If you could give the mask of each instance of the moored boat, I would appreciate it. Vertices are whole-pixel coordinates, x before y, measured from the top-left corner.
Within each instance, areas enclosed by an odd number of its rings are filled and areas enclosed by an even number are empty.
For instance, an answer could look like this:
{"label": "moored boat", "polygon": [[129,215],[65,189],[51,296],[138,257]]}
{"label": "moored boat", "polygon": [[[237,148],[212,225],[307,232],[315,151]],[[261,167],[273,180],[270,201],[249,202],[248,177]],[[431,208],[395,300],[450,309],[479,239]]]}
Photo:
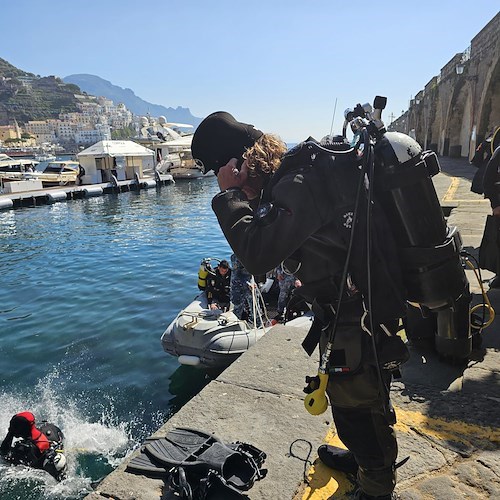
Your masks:
{"label": "moored boat", "polygon": [[202,292],[184,309],[180,312],[163,333],[161,341],[164,350],[168,353],[177,357],[180,364],[195,366],[199,368],[224,368],[228,366],[252,346],[268,331],[270,327],[257,327],[244,320],[240,320],[231,309],[227,312],[209,309],[206,293]]}
{"label": "moored boat", "polygon": [[[168,173],[172,175],[174,180],[183,179],[189,179],[209,177],[214,175],[212,170],[206,175],[201,167],[196,164],[191,152],[190,146],[191,136],[184,138],[155,144],[154,147],[156,151],[157,158],[162,158],[156,165],[156,170],[161,173]],[[148,147],[153,148],[153,146]]]}
{"label": "moored boat", "polygon": [[167,122],[165,117],[160,116],[158,125],[151,125],[147,117],[142,117],[143,125],[139,136],[133,138],[134,141],[154,151],[155,155],[155,170],[161,174],[171,174],[174,180],[185,179],[194,179],[214,176],[213,171],[205,174],[202,168],[196,164],[192,156],[191,151],[192,133],[179,133],[175,128],[192,128],[192,125]]}
{"label": "moored boat", "polygon": [[[261,338],[273,324],[268,320],[266,304],[257,286],[247,289],[252,291],[251,298],[253,313],[247,310],[249,306],[248,297],[237,307],[240,318],[235,313],[234,304],[230,303],[227,310],[213,309],[213,303],[209,305],[207,290],[211,293],[209,282],[216,277],[216,267],[223,262],[216,258],[204,258],[201,263],[198,273],[198,288],[202,291],[187,307],[180,311],[164,332],[161,338],[163,349],[168,353],[177,357],[181,364],[194,366],[200,368],[213,368],[218,369],[227,367]],[[237,286],[231,278],[231,287]],[[235,298],[231,293],[231,299]]]}
{"label": "moored boat", "polygon": [[18,181],[26,179],[25,174],[29,174],[35,171],[36,166],[39,165],[37,161],[30,159],[13,158],[0,152],[0,182]]}
{"label": "moored boat", "polygon": [[37,154],[39,155],[35,155],[35,160],[39,162],[48,162],[57,160],[55,155],[47,154]]}
{"label": "moored boat", "polygon": [[75,161],[51,161],[46,166],[43,171],[37,171],[29,173],[24,176],[25,179],[30,179],[41,180],[43,187],[60,186],[71,184],[75,184],[77,180],[79,172],[79,163]]}

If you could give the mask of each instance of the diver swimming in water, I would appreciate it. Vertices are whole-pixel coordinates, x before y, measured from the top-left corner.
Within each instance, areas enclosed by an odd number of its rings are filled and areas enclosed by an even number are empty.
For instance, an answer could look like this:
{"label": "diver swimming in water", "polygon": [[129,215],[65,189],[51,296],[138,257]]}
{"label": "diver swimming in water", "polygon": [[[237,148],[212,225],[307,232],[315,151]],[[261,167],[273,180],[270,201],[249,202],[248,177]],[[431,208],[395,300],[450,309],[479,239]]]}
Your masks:
{"label": "diver swimming in water", "polygon": [[42,420],[40,427],[36,427],[33,413],[26,411],[16,414],[11,418],[7,434],[0,446],[0,453],[4,460],[14,465],[24,465],[44,470],[54,477],[58,482],[66,478],[66,458],[63,452],[63,446],[64,436],[61,430],[55,425]]}

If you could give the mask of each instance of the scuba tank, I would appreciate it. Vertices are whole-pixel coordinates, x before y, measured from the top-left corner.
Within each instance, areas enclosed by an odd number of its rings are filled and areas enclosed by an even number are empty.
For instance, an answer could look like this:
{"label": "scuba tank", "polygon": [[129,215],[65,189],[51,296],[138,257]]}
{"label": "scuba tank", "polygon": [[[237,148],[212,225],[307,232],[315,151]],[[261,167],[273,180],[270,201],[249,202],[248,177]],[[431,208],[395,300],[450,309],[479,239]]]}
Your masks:
{"label": "scuba tank", "polygon": [[469,286],[461,260],[462,242],[458,228],[447,225],[431,178],[441,170],[435,152],[422,151],[418,143],[407,135],[394,132],[386,132],[374,146],[375,158],[375,192],[392,226],[394,237],[399,248],[403,279],[407,290],[407,299],[410,304],[420,308],[423,317],[437,314],[437,328],[435,346],[438,353],[451,358],[466,359],[472,351],[472,339],[468,314],[471,297]]}
{"label": "scuba tank", "polygon": [[461,258],[462,242],[458,228],[447,225],[432,180],[433,176],[440,172],[439,160],[433,151],[423,151],[420,145],[408,135],[397,132],[387,132],[380,116],[386,104],[386,98],[376,96],[373,107],[369,104],[359,105],[353,110],[347,110],[345,115],[344,134],[348,123],[356,136],[362,131],[368,131],[374,154],[374,192],[388,219],[399,251],[401,270],[409,304],[420,309],[423,318],[433,315],[437,316],[437,327],[435,345],[438,354],[455,359],[466,359],[472,351],[472,340],[469,317],[469,307],[471,296]]}
{"label": "scuba tank", "polygon": [[43,421],[39,428],[39,429],[48,439],[50,443],[50,448],[45,453],[42,468],[51,475],[58,481],[62,481],[66,478],[67,468],[67,460],[64,451],[64,435],[61,429],[54,424]]}
{"label": "scuba tank", "polygon": [[[461,259],[462,241],[457,228],[447,226],[432,180],[440,170],[438,159],[434,152],[422,150],[419,144],[409,136],[396,132],[387,132],[380,116],[388,99],[376,96],[373,108],[370,104],[358,105],[353,109],[346,110],[343,132],[344,144],[348,144],[345,132],[349,124],[354,134],[351,146],[357,157],[363,159],[363,176],[368,183],[368,207],[372,206],[371,193],[387,218],[398,252],[391,267],[400,272],[404,284],[407,302],[422,312],[422,319],[429,316],[435,316],[435,348],[440,355],[459,360],[468,358],[472,350],[470,319],[471,294]],[[323,413],[327,408],[325,395],[330,369],[330,358],[342,302],[339,298],[332,328],[320,364],[317,377],[310,378],[305,390],[308,394],[304,402],[307,411],[315,416]],[[346,152],[337,146],[338,140],[328,136],[320,142],[327,144],[331,155],[340,156]],[[345,285],[354,232],[354,222],[341,284],[340,298]],[[373,310],[371,303],[371,283],[368,288],[368,313],[370,317],[370,331],[374,331]],[[368,238],[368,255],[372,258],[371,238]],[[397,288],[394,278],[388,276],[393,282],[387,285]],[[376,359],[378,360],[377,348],[372,334]],[[381,371],[379,367],[379,379],[383,387]],[[353,220],[357,220],[355,208]]]}
{"label": "scuba tank", "polygon": [[212,268],[210,262],[211,258],[205,258],[200,262],[200,267],[198,271],[198,286],[199,290],[203,291],[206,289],[207,281],[208,274],[212,271]]}

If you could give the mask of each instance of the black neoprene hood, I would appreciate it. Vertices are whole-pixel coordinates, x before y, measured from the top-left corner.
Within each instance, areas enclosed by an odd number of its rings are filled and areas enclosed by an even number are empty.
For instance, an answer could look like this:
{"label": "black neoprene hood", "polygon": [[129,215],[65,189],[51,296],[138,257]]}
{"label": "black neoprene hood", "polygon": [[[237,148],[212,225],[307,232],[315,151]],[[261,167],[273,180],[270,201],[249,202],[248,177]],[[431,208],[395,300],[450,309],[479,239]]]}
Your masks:
{"label": "black neoprene hood", "polygon": [[227,164],[230,159],[235,158],[240,159],[246,150],[252,146],[255,142],[263,133],[252,125],[239,122],[230,114],[222,111],[218,111],[211,114],[204,119],[197,128],[193,137],[191,148],[192,154],[194,159],[202,163],[205,173],[212,170],[217,174],[219,169],[223,166]]}

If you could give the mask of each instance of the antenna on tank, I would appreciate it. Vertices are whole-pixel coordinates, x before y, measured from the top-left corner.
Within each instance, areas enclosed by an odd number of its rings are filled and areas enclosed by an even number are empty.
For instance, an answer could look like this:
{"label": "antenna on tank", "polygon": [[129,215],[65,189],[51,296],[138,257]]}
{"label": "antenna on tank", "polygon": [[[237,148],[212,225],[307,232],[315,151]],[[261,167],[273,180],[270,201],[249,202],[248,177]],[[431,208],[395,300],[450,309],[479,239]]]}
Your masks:
{"label": "antenna on tank", "polygon": [[337,103],[337,98],[335,98],[335,101],[333,113],[332,120],[331,124],[330,135],[332,135],[334,120],[336,111]]}

